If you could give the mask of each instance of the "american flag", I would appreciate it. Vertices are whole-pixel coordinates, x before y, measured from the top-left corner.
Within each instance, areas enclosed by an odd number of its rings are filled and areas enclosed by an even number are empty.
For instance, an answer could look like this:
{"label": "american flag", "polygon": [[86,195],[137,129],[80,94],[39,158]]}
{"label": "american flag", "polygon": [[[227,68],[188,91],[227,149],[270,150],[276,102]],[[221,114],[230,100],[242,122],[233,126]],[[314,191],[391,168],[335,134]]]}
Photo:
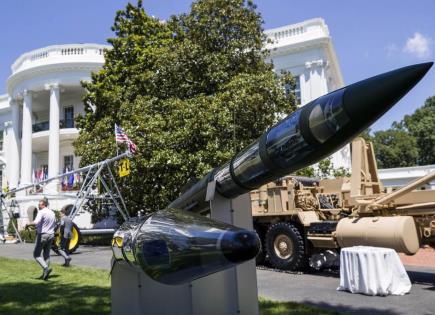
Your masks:
{"label": "american flag", "polygon": [[137,151],[137,147],[130,139],[128,143],[129,151],[133,154],[135,154]]}
{"label": "american flag", "polygon": [[116,124],[115,125],[115,135],[116,143],[127,143],[129,151],[133,154],[135,154],[137,151],[137,147],[129,138],[121,127]]}

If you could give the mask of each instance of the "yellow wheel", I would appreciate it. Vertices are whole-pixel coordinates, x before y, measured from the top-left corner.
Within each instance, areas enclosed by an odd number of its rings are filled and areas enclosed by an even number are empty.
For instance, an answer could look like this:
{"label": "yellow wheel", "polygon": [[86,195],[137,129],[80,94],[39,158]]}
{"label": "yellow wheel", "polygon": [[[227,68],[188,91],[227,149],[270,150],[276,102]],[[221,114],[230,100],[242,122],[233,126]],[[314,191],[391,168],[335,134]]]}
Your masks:
{"label": "yellow wheel", "polygon": [[[72,237],[69,243],[69,252],[71,253],[75,251],[79,246],[79,244],[81,240],[81,234],[79,229],[75,223],[73,223],[72,233]],[[52,250],[53,249],[57,254],[59,248],[61,239],[60,232],[60,227],[56,229],[55,236],[55,237]]]}

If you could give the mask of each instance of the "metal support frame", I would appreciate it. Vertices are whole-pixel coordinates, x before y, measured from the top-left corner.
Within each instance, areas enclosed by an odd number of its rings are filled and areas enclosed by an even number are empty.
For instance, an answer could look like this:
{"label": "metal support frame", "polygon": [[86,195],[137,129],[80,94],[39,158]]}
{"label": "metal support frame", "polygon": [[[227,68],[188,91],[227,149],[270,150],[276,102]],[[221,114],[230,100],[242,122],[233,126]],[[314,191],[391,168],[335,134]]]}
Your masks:
{"label": "metal support frame", "polygon": [[[8,214],[9,218],[10,221],[12,225],[16,235],[20,243],[22,243],[22,240],[17,227],[14,222],[13,214],[12,216],[11,213],[7,208],[6,204],[4,200],[4,199],[3,195],[0,199],[1,199],[1,207],[0,214],[3,218],[3,213],[5,212]],[[7,226],[3,225],[4,226],[4,230],[7,231]],[[2,223],[4,224],[4,222],[2,219]]]}
{"label": "metal support frame", "polygon": [[[6,211],[11,219],[10,211],[6,208],[5,198],[14,194],[20,191],[26,190],[30,188],[35,188],[39,185],[43,185],[57,179],[77,173],[86,172],[86,175],[82,185],[76,195],[73,207],[68,215],[72,220],[82,207],[85,201],[91,198],[95,182],[100,178],[102,184],[116,208],[121,214],[124,220],[129,220],[130,218],[125,203],[118,186],[114,175],[110,168],[110,164],[123,158],[130,157],[129,151],[116,156],[97,163],[80,168],[76,170],[64,173],[39,182],[17,188],[1,195],[1,212]],[[113,185],[116,191],[116,195],[112,192],[107,184],[106,180],[101,177],[101,174],[104,169],[107,169],[108,179]],[[12,223],[19,239],[21,241],[17,227]],[[120,204],[117,199],[118,197],[120,201]]]}

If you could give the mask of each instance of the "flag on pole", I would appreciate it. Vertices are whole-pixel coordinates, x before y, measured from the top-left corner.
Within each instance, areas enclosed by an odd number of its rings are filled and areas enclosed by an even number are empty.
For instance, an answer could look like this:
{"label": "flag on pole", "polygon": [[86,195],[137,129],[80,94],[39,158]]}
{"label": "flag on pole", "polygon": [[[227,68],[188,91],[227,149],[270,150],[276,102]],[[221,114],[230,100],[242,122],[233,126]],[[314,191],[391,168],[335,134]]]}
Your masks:
{"label": "flag on pole", "polygon": [[116,142],[119,143],[124,143],[129,141],[129,139],[128,137],[123,130],[123,129],[116,124],[115,125],[115,132]]}
{"label": "flag on pole", "polygon": [[135,154],[137,151],[137,147],[129,138],[121,127],[116,124],[115,125],[115,135],[116,143],[127,143],[128,148],[130,152],[130,153]]}
{"label": "flag on pole", "polygon": [[128,143],[129,151],[133,154],[135,154],[137,151],[137,147],[130,139]]}

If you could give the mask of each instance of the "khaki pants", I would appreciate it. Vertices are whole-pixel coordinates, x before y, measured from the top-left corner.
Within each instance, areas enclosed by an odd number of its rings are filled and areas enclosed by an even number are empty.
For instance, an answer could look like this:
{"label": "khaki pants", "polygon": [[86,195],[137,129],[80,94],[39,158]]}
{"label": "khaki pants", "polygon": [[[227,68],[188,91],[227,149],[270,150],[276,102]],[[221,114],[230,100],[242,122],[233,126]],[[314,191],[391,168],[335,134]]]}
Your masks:
{"label": "khaki pants", "polygon": [[[37,236],[34,250],[33,255],[35,259],[40,265],[43,269],[49,268],[48,267],[50,263],[50,253],[52,242],[54,238],[53,234],[42,233],[44,234],[37,234]],[[41,252],[43,256],[42,258],[41,256]]]}

